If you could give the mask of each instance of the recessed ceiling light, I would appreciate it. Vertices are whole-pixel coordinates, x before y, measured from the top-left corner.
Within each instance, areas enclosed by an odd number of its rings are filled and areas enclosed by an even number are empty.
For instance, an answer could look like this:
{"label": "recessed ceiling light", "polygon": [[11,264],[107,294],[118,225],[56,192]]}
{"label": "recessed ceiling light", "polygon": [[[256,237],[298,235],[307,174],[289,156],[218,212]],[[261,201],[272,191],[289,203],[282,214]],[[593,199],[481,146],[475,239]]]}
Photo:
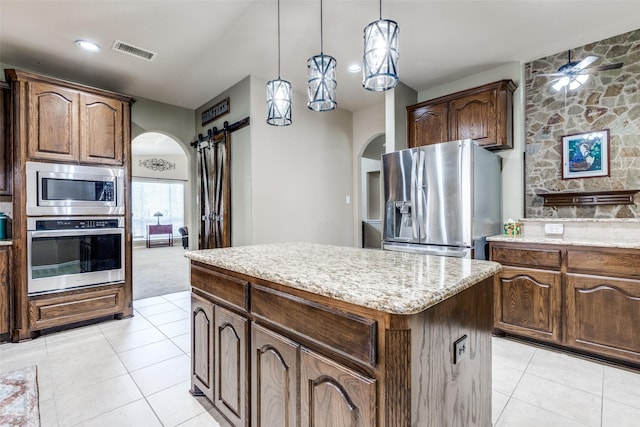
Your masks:
{"label": "recessed ceiling light", "polygon": [[97,52],[101,50],[100,46],[97,44],[93,42],[86,40],[78,40],[75,42],[78,47],[86,51],[93,52]]}
{"label": "recessed ceiling light", "polygon": [[348,66],[348,71],[352,73],[357,73],[361,71],[361,65],[356,63]]}

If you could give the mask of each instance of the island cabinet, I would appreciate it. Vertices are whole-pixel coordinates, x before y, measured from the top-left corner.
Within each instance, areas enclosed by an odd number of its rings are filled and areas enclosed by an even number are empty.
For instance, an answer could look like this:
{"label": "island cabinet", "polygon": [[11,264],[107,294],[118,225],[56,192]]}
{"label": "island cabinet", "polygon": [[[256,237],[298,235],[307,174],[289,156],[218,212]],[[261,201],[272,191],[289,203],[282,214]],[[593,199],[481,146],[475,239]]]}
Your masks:
{"label": "island cabinet", "polygon": [[0,246],[0,342],[6,341],[10,340],[10,321],[11,317],[10,314],[12,305],[10,302],[11,294],[10,279],[11,257],[11,250],[10,246]]}
{"label": "island cabinet", "polygon": [[437,98],[407,107],[408,148],[461,139],[475,139],[479,145],[492,150],[508,149],[513,147],[513,93],[516,87],[512,80],[504,80]]}
{"label": "island cabinet", "polygon": [[130,98],[120,95],[17,70],[7,70],[7,74],[13,83],[16,99],[13,105],[19,110],[15,113],[23,117],[29,128],[26,133],[27,159],[88,164],[123,165],[123,146],[125,138],[125,130],[130,128],[129,115]]}
{"label": "island cabinet", "polygon": [[490,245],[491,259],[503,263],[503,270],[496,276],[494,284],[494,325],[495,331],[548,342],[574,350],[635,365],[640,366],[640,335],[636,332],[640,321],[640,253],[638,249],[569,245],[540,244],[491,241]]}
{"label": "island cabinet", "polygon": [[[459,292],[442,298],[424,311],[398,313],[347,302],[321,292],[291,286],[269,280],[259,266],[261,255],[246,248],[226,248],[209,251],[195,251],[187,253],[191,260],[192,309],[192,393],[205,395],[213,403],[216,418],[224,426],[248,427],[304,426],[396,427],[458,425],[491,426],[491,306],[493,275],[500,267],[492,262],[493,271]],[[234,263],[248,250],[246,269],[221,267],[197,257],[199,253],[214,254],[229,253]],[[306,247],[288,253],[286,260],[297,268],[286,270],[301,278],[304,271],[313,276],[295,256],[307,253]],[[436,256],[430,262],[440,271],[448,270]],[[320,253],[309,258],[318,261]],[[395,257],[388,265],[399,262]]]}

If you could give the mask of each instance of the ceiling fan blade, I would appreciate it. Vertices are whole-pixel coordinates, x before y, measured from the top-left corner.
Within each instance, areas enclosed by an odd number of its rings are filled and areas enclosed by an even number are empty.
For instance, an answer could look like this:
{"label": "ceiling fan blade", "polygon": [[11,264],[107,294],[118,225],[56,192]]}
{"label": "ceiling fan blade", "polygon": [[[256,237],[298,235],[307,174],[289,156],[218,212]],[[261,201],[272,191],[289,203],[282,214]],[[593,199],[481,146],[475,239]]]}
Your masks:
{"label": "ceiling fan blade", "polygon": [[537,74],[538,73],[534,74],[536,77],[543,76],[552,76],[556,77],[565,76],[565,74],[563,73],[543,73]]}
{"label": "ceiling fan blade", "polygon": [[587,67],[598,59],[600,59],[596,56],[588,56],[582,60],[573,67],[573,71],[576,71],[581,70]]}
{"label": "ceiling fan blade", "polygon": [[615,63],[613,64],[605,64],[588,68],[587,72],[589,72],[609,70],[621,68],[624,64],[622,63]]}

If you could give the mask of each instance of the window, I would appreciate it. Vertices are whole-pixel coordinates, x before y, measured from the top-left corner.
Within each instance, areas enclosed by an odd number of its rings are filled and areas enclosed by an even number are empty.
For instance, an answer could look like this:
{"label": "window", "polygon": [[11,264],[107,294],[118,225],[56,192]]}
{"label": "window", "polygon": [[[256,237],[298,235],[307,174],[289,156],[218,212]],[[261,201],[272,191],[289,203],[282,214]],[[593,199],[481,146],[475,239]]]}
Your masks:
{"label": "window", "polygon": [[[132,208],[133,212],[132,221],[132,227],[133,239],[145,239],[147,225],[164,224],[172,224],[174,235],[179,235],[178,228],[184,226],[184,183],[171,181],[152,181],[138,180],[134,179],[132,183]],[[163,215],[159,217],[154,216],[155,212],[159,212]]]}

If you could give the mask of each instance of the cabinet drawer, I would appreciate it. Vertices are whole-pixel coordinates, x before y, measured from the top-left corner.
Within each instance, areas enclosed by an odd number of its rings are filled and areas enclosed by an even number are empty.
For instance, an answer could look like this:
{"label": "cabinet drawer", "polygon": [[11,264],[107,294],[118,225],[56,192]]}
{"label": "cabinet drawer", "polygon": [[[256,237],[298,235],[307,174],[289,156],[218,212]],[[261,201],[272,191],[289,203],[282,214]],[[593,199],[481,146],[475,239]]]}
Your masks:
{"label": "cabinet drawer", "polygon": [[191,286],[214,296],[234,306],[243,310],[248,310],[248,282],[243,280],[210,270],[192,263],[191,268]]}
{"label": "cabinet drawer", "polygon": [[544,268],[559,269],[561,266],[561,251],[558,249],[523,249],[519,247],[497,245],[493,244],[491,252],[491,260],[498,262],[502,264],[528,267],[533,268]]}
{"label": "cabinet drawer", "polygon": [[636,278],[640,277],[640,251],[634,250],[596,248],[595,250],[583,249],[571,249],[567,250],[567,272],[579,272],[590,273],[600,275],[608,275],[616,277],[625,277]]}
{"label": "cabinet drawer", "polygon": [[124,288],[120,286],[114,288],[89,291],[54,297],[29,300],[29,328],[37,330],[103,317],[124,311]]}
{"label": "cabinet drawer", "polygon": [[319,344],[327,346],[360,360],[375,367],[376,339],[376,321],[338,310],[310,301],[264,287],[255,285],[251,289],[251,296],[252,312],[287,329],[302,335]]}

